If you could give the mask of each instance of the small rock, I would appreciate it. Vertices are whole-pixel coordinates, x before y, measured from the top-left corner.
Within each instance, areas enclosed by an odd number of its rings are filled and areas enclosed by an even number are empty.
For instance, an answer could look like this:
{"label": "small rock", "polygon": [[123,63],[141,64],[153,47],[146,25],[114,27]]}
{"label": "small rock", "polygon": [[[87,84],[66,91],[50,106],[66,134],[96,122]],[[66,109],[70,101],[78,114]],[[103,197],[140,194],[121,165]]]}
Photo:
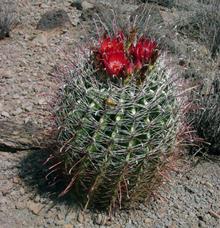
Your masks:
{"label": "small rock", "polygon": [[178,225],[174,222],[169,226],[167,227],[169,228],[178,228]]}
{"label": "small rock", "polygon": [[38,203],[35,203],[31,201],[30,200],[27,204],[28,209],[33,213],[33,214],[38,215],[42,208],[42,205]]}
{"label": "small rock", "polygon": [[63,220],[64,218],[64,216],[60,213],[58,213],[57,216],[58,220]]}
{"label": "small rock", "polygon": [[46,104],[46,103],[45,99],[42,98],[38,100],[38,104],[41,105]]}
{"label": "small rock", "polygon": [[205,185],[209,188],[211,188],[209,189],[213,188],[213,185],[211,183],[207,182],[205,182],[204,185]]}
{"label": "small rock", "polygon": [[79,213],[77,219],[77,220],[79,223],[83,223],[84,219],[84,217],[82,213]]}
{"label": "small rock", "polygon": [[42,46],[47,47],[48,45],[48,39],[46,35],[47,34],[42,33],[36,36],[32,39],[32,43],[37,46]]}
{"label": "small rock", "polygon": [[65,224],[63,228],[73,228],[73,225],[71,224]]}
{"label": "small rock", "polygon": [[25,206],[27,206],[25,202],[19,201],[15,203],[15,208],[18,209],[23,209],[27,207]]}
{"label": "small rock", "polygon": [[51,210],[45,214],[44,217],[46,220],[54,216],[52,215],[54,214]]}
{"label": "small rock", "polygon": [[65,224],[65,220],[57,220],[53,222],[55,223],[55,225],[59,227],[60,227]]}
{"label": "small rock", "polygon": [[207,226],[207,224],[205,222],[201,221],[198,222],[198,227],[201,228],[206,228]]}
{"label": "small rock", "polygon": [[213,217],[217,219],[220,219],[220,214],[217,213],[213,211],[209,211],[209,214]]}
{"label": "small rock", "polygon": [[13,183],[17,184],[20,183],[20,178],[16,177],[13,177]]}
{"label": "small rock", "polygon": [[204,222],[209,223],[210,219],[211,219],[211,215],[209,213],[205,213],[207,214],[204,214],[203,218]]}
{"label": "small rock", "polygon": [[119,224],[114,224],[114,228],[123,228],[123,226]]}
{"label": "small rock", "polygon": [[13,187],[13,184],[11,183],[12,182],[7,181],[3,182],[3,183],[0,188],[1,193],[2,191],[3,196],[7,195]]}
{"label": "small rock", "polygon": [[[23,95],[27,95],[29,93],[25,90],[24,90],[20,93]],[[22,74],[23,74],[23,73],[22,72]]]}
{"label": "small rock", "polygon": [[29,112],[32,111],[33,107],[32,105],[29,105],[25,107],[24,110]]}
{"label": "small rock", "polygon": [[13,112],[11,113],[15,116],[21,114],[23,111],[20,107],[18,108]]}
{"label": "small rock", "polygon": [[98,225],[104,225],[106,222],[106,217],[101,214],[100,215],[99,213],[95,219],[95,223]]}
{"label": "small rock", "polygon": [[78,216],[76,212],[72,210],[73,211],[68,212],[65,217],[66,224],[67,223],[71,223],[71,221],[73,221],[77,220],[77,216]]}
{"label": "small rock", "polygon": [[4,104],[0,103],[0,112],[4,111],[3,110],[3,105]]}
{"label": "small rock", "polygon": [[13,99],[17,99],[20,98],[19,94],[14,94],[13,97]]}
{"label": "small rock", "polygon": [[20,194],[23,195],[25,194],[25,190],[22,186],[22,188],[20,188]]}
{"label": "small rock", "polygon": [[10,114],[7,112],[6,111],[2,111],[1,115],[4,116],[2,117],[10,118]]}
{"label": "small rock", "polygon": [[39,201],[40,203],[40,197],[41,196],[37,195],[34,200],[34,202],[38,203]]}
{"label": "small rock", "polygon": [[145,218],[143,222],[145,223],[143,224],[148,224],[153,222],[154,221],[150,218]]}
{"label": "small rock", "polygon": [[190,194],[194,194],[195,193],[194,189],[190,188],[192,187],[184,186],[186,191],[190,193]]}
{"label": "small rock", "polygon": [[30,117],[26,117],[24,120],[24,123],[27,124],[31,122],[31,118]]}
{"label": "small rock", "polygon": [[37,25],[37,29],[45,31],[60,27],[64,26],[66,23],[70,22],[69,16],[68,16],[67,12],[61,9],[57,10],[52,10],[47,12],[43,15],[42,16]]}
{"label": "small rock", "polygon": [[94,8],[94,4],[90,3],[86,1],[83,1],[81,5],[83,9],[83,10],[87,11],[85,10],[93,9]]}

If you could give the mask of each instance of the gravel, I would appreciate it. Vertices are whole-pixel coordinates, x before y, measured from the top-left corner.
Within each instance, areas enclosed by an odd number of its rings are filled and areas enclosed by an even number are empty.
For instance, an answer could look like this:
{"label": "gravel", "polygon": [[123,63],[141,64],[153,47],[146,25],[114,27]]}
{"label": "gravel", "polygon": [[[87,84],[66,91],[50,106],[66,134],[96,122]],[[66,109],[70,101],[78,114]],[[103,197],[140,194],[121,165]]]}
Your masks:
{"label": "gravel", "polygon": [[187,157],[179,163],[177,171],[172,173],[168,182],[164,184],[151,200],[148,204],[142,204],[136,209],[116,211],[116,214],[110,217],[103,212],[95,211],[83,211],[78,204],[74,203],[70,198],[58,199],[57,192],[54,187],[49,187],[45,179],[46,172],[43,163],[47,157],[47,152],[43,151],[21,151],[16,153],[0,152],[0,222],[2,228],[13,227],[113,227],[124,227],[128,228],[137,227],[167,227],[171,228],[178,227],[219,227],[220,223],[220,161],[215,161],[198,159],[197,165],[188,161],[193,157]]}

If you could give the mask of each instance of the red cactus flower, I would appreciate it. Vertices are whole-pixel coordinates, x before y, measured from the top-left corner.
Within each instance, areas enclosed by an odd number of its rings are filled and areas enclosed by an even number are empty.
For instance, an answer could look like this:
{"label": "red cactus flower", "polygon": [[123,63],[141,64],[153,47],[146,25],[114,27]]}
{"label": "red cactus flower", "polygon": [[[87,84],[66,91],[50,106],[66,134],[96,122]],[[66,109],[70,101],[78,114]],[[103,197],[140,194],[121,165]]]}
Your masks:
{"label": "red cactus flower", "polygon": [[106,53],[115,51],[119,52],[120,51],[124,51],[124,47],[123,42],[115,38],[113,39],[109,38],[111,37],[107,37],[100,42],[100,47],[99,51],[101,55],[104,55]]}
{"label": "red cactus flower", "polygon": [[125,52],[112,52],[105,55],[103,60],[104,64],[105,67],[107,72],[111,75],[117,76],[121,73],[122,73],[125,68],[129,63],[128,59],[127,58],[124,53]]}
{"label": "red cactus flower", "polygon": [[130,50],[131,54],[135,57],[138,62],[138,60],[141,61],[142,63],[144,62],[148,62],[154,53],[155,50],[157,46],[156,42],[145,38],[140,38],[140,39],[135,47],[131,46]]}
{"label": "red cactus flower", "polygon": [[112,38],[108,36],[104,36],[100,41],[100,46],[97,51],[97,57],[101,62],[108,74],[116,76],[123,76],[130,75],[134,73],[134,71],[138,71],[142,69],[144,64],[148,62],[153,55],[157,46],[156,42],[151,40],[144,37],[141,37],[135,46],[132,42],[129,47],[127,51],[124,44],[126,42],[126,38],[123,32],[120,31]]}
{"label": "red cactus flower", "polygon": [[100,47],[98,50],[99,55],[100,55],[105,68],[107,72],[111,75],[117,76],[121,73],[122,73],[125,68],[125,66],[130,63],[129,62],[126,56],[124,48],[124,34],[120,31],[116,36],[111,39],[109,36],[102,39],[100,43]]}

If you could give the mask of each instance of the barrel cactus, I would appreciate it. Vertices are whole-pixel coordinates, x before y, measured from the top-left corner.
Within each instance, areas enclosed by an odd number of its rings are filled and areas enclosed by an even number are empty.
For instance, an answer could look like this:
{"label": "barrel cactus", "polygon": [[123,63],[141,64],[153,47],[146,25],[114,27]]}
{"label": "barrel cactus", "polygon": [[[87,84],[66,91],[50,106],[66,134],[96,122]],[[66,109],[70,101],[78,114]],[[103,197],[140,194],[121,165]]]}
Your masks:
{"label": "barrel cactus", "polygon": [[56,173],[67,181],[60,196],[64,195],[69,192],[80,198],[85,206],[111,210],[118,207],[127,207],[132,206],[136,203],[148,198],[161,181],[164,171],[178,144],[177,139],[180,123],[180,101],[177,95],[176,82],[174,76],[166,65],[166,55],[161,52],[156,40],[149,38],[145,35],[141,35],[135,30],[130,31],[130,34],[118,29],[113,34],[106,33],[94,41],[92,47],[84,46],[75,51],[75,58],[65,74],[66,83],[61,92],[61,99],[56,114],[57,125],[59,129],[58,139],[59,150],[53,153],[50,158],[51,166],[49,176]]}

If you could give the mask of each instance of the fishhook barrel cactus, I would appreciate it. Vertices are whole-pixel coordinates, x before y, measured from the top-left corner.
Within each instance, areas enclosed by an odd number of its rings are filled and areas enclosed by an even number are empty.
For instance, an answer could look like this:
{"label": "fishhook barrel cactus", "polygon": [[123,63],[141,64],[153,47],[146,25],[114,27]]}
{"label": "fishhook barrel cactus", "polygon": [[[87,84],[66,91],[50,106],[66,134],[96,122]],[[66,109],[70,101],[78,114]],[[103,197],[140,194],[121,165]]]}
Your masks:
{"label": "fishhook barrel cactus", "polygon": [[[174,152],[177,142],[177,134],[180,122],[179,113],[180,105],[177,98],[177,92],[175,86],[174,77],[166,67],[166,55],[162,53],[156,41],[144,35],[140,35],[134,29],[127,33],[119,29],[113,34],[103,33],[90,48],[83,47],[76,53],[75,64],[66,74],[68,79],[62,91],[61,100],[56,115],[59,129],[58,142],[60,146],[58,151],[53,153],[50,159],[52,163],[49,175],[56,174],[60,175],[66,179],[66,184],[60,196],[64,195],[68,192],[72,193],[81,198],[86,207],[95,207],[112,210],[117,207],[127,207],[149,197],[155,187],[161,180],[164,169]],[[77,60],[82,60],[79,64]]]}

